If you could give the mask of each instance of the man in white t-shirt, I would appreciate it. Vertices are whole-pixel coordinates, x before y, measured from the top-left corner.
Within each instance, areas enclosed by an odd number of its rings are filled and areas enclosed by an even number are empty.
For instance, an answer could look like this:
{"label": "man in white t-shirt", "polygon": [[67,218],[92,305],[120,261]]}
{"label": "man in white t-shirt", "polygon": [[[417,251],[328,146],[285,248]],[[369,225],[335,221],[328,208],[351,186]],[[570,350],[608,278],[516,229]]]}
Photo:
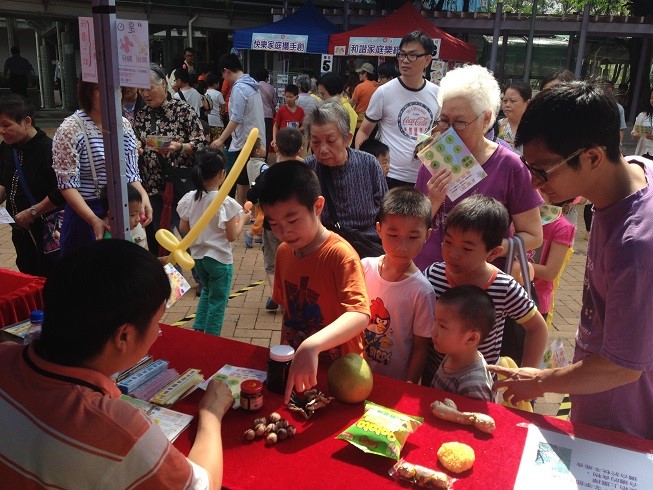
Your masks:
{"label": "man in white t-shirt", "polygon": [[418,133],[429,133],[437,117],[440,109],[437,100],[438,86],[424,79],[424,71],[431,63],[434,46],[433,40],[423,31],[414,31],[404,37],[401,41],[397,55],[401,76],[379,87],[372,96],[363,121],[355,139],[355,147],[359,148],[362,142],[369,138],[374,128],[378,123],[378,138],[390,148],[390,169],[386,178],[389,188],[405,185],[413,186],[416,180],[420,162],[414,155]]}
{"label": "man in white t-shirt", "polygon": [[203,105],[203,97],[196,89],[190,86],[190,77],[188,72],[181,68],[177,68],[174,73],[176,89],[172,96],[178,100],[182,100],[189,104],[196,112],[199,117],[200,111]]}
{"label": "man in white t-shirt", "polygon": [[209,73],[206,79],[208,87],[206,94],[212,100],[212,107],[207,117],[211,133],[211,141],[215,140],[221,135],[224,128],[224,124],[222,118],[222,113],[225,103],[224,97],[220,91],[221,79],[216,73]]}

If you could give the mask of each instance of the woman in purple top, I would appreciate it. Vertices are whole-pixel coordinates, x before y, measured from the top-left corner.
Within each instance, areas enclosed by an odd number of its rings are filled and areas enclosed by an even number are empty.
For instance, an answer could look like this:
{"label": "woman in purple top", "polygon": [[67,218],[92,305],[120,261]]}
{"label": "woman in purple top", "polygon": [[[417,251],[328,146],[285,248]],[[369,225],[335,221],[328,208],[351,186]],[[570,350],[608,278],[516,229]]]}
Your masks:
{"label": "woman in purple top", "polygon": [[486,138],[485,134],[494,123],[500,104],[500,90],[497,82],[488,70],[478,65],[471,65],[449,71],[441,82],[438,97],[442,109],[435,129],[442,132],[452,127],[488,175],[453,202],[445,195],[451,176],[450,170],[438,170],[433,177],[425,165],[420,167],[415,187],[428,196],[432,206],[432,232],[415,261],[416,265],[423,270],[434,262],[442,261],[441,245],[444,237],[444,225],[447,214],[457,203],[472,194],[482,194],[496,199],[505,205],[511,215],[513,233],[522,236],[528,251],[539,247],[542,242],[542,229],[538,208],[543,201],[531,185],[530,173],[522,164],[517,154]]}

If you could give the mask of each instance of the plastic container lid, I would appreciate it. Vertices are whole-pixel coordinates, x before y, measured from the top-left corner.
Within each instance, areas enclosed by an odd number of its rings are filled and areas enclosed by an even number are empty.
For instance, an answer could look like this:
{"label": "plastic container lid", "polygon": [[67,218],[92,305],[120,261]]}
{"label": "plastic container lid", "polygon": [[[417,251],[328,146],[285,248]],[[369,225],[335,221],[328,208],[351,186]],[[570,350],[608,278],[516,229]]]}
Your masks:
{"label": "plastic container lid", "polygon": [[30,317],[30,321],[33,322],[43,322],[44,316],[44,312],[41,310],[35,310],[31,312]]}
{"label": "plastic container lid", "polygon": [[284,362],[292,360],[294,358],[295,352],[294,348],[288,345],[277,345],[270,348],[270,359],[275,361]]}
{"label": "plastic container lid", "polygon": [[260,381],[253,379],[249,379],[244,381],[240,385],[241,393],[249,395],[256,395],[262,392],[263,385]]}

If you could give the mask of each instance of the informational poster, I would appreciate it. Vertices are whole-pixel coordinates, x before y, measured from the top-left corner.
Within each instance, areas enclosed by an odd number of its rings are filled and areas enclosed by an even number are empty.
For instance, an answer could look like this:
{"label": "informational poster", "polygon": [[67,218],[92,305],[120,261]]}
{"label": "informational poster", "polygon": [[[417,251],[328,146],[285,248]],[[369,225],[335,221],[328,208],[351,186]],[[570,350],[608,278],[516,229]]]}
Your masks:
{"label": "informational poster", "polygon": [[624,490],[641,490],[653,488],[653,457],[649,454],[615,447],[560,433],[542,429],[530,424],[514,489],[519,490],[537,490],[541,489],[572,490],[580,489],[601,490],[607,489]]}
{"label": "informational poster", "polygon": [[[334,55],[365,56],[395,56],[399,51],[399,46],[402,38],[388,37],[350,37],[348,48],[348,52],[345,53],[341,46],[335,46]],[[434,59],[439,59],[440,55],[441,39],[433,39],[435,47],[432,54]]]}
{"label": "informational poster", "polygon": [[135,87],[140,88],[150,88],[150,74],[149,41],[148,22],[139,20],[123,20],[117,19],[116,23],[119,52],[119,58],[120,82],[121,86]]}
{"label": "informational poster", "polygon": [[321,59],[321,68],[320,70],[322,74],[329,72],[331,72],[333,67],[333,55],[326,54],[322,54]]}
{"label": "informational poster", "polygon": [[304,53],[307,51],[308,35],[279,34],[273,33],[253,33],[252,36],[251,50],[258,50],[281,51],[287,52]]}
{"label": "informational poster", "polygon": [[[149,41],[148,22],[139,20],[127,20],[117,19],[116,24],[118,47],[118,62],[120,77],[120,85],[141,88],[150,88],[149,67],[150,62],[149,55]],[[80,51],[82,70],[82,80],[89,82],[98,83],[98,78],[93,18],[89,17],[82,17],[78,18],[79,25]]]}
{"label": "informational poster", "polygon": [[78,19],[79,27],[80,49],[82,80],[87,82],[98,83],[97,63],[96,56],[94,30],[93,19],[90,17],[81,17]]}

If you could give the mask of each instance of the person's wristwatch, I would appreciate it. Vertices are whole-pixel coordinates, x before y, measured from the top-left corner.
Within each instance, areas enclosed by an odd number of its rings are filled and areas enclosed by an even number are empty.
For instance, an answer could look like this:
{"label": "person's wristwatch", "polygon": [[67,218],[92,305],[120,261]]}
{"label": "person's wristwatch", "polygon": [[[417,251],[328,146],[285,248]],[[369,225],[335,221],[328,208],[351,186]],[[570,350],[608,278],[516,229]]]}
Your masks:
{"label": "person's wristwatch", "polygon": [[30,209],[30,213],[33,217],[37,217],[38,213],[36,208],[35,205],[32,205]]}

